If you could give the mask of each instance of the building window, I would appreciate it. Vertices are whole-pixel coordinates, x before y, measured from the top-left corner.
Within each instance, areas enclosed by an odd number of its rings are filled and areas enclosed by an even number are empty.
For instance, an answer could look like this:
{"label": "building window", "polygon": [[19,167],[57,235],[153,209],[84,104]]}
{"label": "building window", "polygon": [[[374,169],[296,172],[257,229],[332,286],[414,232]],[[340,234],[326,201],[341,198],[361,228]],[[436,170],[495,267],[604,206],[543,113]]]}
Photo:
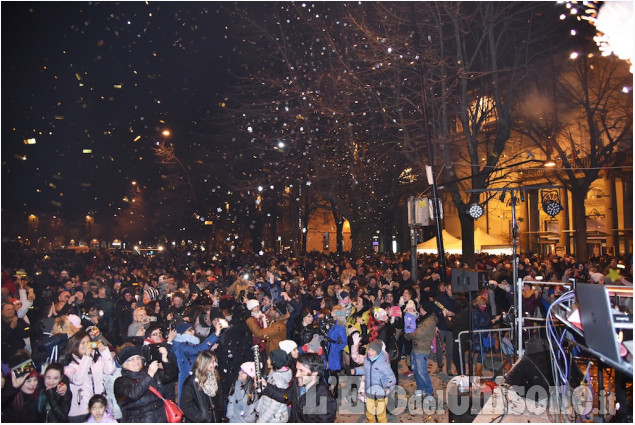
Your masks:
{"label": "building window", "polygon": [[605,215],[601,214],[595,209],[593,209],[586,218],[586,223],[587,231],[596,232],[606,232],[606,228]]}
{"label": "building window", "polygon": [[559,232],[559,222],[556,220],[546,220],[544,223],[544,228],[546,232],[557,233]]}

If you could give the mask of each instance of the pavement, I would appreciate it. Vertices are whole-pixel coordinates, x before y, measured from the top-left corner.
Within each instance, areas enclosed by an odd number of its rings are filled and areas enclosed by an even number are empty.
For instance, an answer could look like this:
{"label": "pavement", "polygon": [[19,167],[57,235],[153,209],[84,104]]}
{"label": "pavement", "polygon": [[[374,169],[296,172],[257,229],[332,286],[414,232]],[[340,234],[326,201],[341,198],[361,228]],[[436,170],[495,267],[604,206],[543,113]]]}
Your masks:
{"label": "pavement", "polygon": [[[408,370],[404,359],[399,362],[399,374],[398,383],[405,391],[399,390],[395,392],[396,397],[389,398],[389,407],[388,422],[395,423],[448,423],[448,413],[446,408],[445,391],[450,378],[444,373],[433,373],[438,369],[435,361],[431,360],[428,367],[434,390],[437,395],[437,400],[428,399],[424,400],[420,397],[414,397],[416,386],[414,376],[408,378],[405,374]],[[367,422],[364,410],[364,405],[360,402],[353,409],[348,402],[340,397],[340,407],[334,423],[363,423]],[[396,414],[390,414],[390,408],[391,404]],[[341,383],[343,377],[339,377]]]}

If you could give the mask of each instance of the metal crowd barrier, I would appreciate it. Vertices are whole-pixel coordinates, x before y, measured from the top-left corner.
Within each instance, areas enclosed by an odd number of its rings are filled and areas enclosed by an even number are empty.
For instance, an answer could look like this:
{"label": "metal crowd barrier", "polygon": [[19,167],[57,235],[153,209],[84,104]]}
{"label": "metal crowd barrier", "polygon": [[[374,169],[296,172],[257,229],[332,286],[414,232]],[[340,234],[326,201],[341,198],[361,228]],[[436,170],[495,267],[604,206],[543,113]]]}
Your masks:
{"label": "metal crowd barrier", "polygon": [[[480,354],[483,361],[483,376],[492,376],[505,374],[507,365],[511,366],[514,362],[514,350],[512,345],[510,354],[503,353],[503,339],[508,332],[507,337],[513,342],[512,328],[492,328],[490,329],[473,330],[474,335],[478,335],[481,341],[480,348]],[[530,339],[546,340],[546,326],[523,326],[523,342],[525,343]],[[464,363],[464,353],[462,347],[465,342],[469,342],[469,331],[463,331],[458,334],[458,340],[454,340],[458,343],[458,351],[460,358],[459,362],[461,369],[467,373]],[[489,349],[484,349],[482,338],[490,332],[495,341]],[[473,356],[477,353],[470,352],[469,355]],[[492,373],[488,375],[484,374],[487,371]],[[534,320],[537,318],[524,318]]]}

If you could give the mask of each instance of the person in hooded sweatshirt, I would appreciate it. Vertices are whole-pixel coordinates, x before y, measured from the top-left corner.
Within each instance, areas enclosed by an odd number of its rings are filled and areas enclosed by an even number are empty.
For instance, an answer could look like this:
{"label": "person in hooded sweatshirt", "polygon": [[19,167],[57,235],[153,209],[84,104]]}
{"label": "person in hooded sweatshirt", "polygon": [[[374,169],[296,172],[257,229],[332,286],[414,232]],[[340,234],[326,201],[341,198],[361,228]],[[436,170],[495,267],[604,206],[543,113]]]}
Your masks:
{"label": "person in hooded sweatshirt", "polygon": [[366,394],[366,417],[369,423],[381,422],[382,423],[387,423],[387,414],[386,407],[388,394],[396,384],[396,378],[389,361],[388,356],[384,349],[384,343],[379,339],[375,339],[368,344],[367,351],[367,357],[363,365],[351,370],[352,375],[364,375]]}

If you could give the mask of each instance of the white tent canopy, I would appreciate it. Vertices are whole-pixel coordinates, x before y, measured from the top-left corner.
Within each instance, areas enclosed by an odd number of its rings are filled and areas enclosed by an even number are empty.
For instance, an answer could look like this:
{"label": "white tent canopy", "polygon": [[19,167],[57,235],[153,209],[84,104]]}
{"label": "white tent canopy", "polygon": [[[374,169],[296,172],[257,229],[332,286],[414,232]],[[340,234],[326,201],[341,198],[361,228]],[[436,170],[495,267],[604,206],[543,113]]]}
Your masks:
{"label": "white tent canopy", "polygon": [[481,252],[485,252],[496,255],[503,254],[512,255],[512,250],[511,243],[500,240],[493,236],[486,233],[480,229],[476,229],[474,233],[475,244],[475,252],[479,253]]}
{"label": "white tent canopy", "polygon": [[[485,252],[496,255],[503,254],[512,255],[511,243],[500,240],[497,238],[484,232],[480,229],[476,229],[474,233],[474,247],[476,253]],[[451,254],[462,254],[462,241],[449,233],[445,229],[442,232],[445,252]],[[438,254],[436,237],[433,238],[417,245],[417,252],[421,253]]]}
{"label": "white tent canopy", "polygon": [[[447,253],[456,254],[460,254],[461,250],[461,240],[455,237],[445,230],[442,230],[442,235],[444,247],[444,251]],[[417,253],[438,254],[437,244],[437,240],[436,236],[432,238],[417,245]],[[456,251],[458,245],[459,252]]]}

